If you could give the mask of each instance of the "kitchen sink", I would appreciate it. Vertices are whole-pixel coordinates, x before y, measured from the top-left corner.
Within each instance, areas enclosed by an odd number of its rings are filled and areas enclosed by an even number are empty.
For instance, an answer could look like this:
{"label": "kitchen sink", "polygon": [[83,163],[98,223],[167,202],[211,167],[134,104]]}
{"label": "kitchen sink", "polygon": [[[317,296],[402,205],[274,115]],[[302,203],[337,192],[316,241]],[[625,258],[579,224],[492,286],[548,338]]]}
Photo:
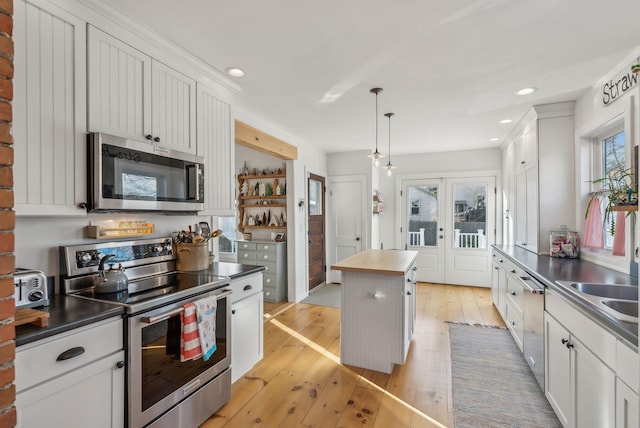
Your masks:
{"label": "kitchen sink", "polygon": [[631,317],[638,317],[638,302],[621,300],[603,300],[602,303],[606,306],[618,312]]}
{"label": "kitchen sink", "polygon": [[589,295],[615,299],[634,300],[638,301],[638,286],[630,285],[611,284],[599,283],[592,283],[572,282],[568,284],[576,290]]}

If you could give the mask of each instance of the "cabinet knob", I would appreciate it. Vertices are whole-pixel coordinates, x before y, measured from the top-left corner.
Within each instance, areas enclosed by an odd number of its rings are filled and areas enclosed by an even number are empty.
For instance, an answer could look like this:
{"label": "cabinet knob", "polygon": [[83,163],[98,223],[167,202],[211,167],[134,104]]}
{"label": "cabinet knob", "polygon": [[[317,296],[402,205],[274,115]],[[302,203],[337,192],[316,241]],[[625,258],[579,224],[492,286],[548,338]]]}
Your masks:
{"label": "cabinet knob", "polygon": [[145,135],[145,138],[148,140],[152,140],[153,138],[154,137],[150,134],[146,134],[148,135]]}
{"label": "cabinet knob", "polygon": [[236,312],[236,310],[234,309],[230,312],[233,314],[237,313]]}
{"label": "cabinet knob", "polygon": [[562,338],[561,341],[562,344],[564,345],[568,343],[570,341],[567,339]]}
{"label": "cabinet knob", "polygon": [[509,272],[514,273],[516,273],[516,271],[517,270],[513,269]]}
{"label": "cabinet knob", "polygon": [[514,292],[513,290],[511,293],[512,296],[515,296],[516,294],[515,290]]}
{"label": "cabinet knob", "polygon": [[125,367],[126,364],[125,361],[119,361],[116,363],[116,367],[120,369]]}
{"label": "cabinet knob", "polygon": [[574,346],[573,344],[569,342],[569,343],[566,344],[566,347],[569,349],[574,347]]}
{"label": "cabinet knob", "polygon": [[78,207],[81,209],[85,209],[87,208],[87,204],[84,202],[82,202],[78,204]]}
{"label": "cabinet knob", "polygon": [[251,290],[252,289],[252,285],[248,284],[250,285],[245,285],[243,289],[245,291]]}
{"label": "cabinet knob", "polygon": [[154,137],[153,140],[155,142],[160,142],[160,137]]}
{"label": "cabinet knob", "polygon": [[356,241],[360,241],[360,237],[356,237]]}

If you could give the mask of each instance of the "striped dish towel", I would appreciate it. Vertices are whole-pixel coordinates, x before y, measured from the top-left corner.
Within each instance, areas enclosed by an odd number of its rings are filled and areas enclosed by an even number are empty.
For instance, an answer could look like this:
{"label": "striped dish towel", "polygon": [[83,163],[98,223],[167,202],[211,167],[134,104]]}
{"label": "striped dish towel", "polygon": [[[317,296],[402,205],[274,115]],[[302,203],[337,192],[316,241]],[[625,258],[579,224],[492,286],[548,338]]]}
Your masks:
{"label": "striped dish towel", "polygon": [[180,361],[183,362],[199,358],[202,354],[198,328],[196,308],[195,304],[192,302],[184,305],[184,310],[181,314],[181,327],[180,350]]}
{"label": "striped dish towel", "polygon": [[203,357],[206,362],[216,350],[216,322],[217,300],[215,296],[211,296],[195,301],[197,317],[197,325]]}

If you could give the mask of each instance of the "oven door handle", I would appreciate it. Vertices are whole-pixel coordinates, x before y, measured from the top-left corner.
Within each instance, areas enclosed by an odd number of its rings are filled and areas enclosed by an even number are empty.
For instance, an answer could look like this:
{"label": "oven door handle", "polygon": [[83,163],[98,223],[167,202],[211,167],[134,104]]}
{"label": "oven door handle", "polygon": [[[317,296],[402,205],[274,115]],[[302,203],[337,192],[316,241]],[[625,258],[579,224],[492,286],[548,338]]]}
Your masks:
{"label": "oven door handle", "polygon": [[[184,306],[179,307],[161,314],[153,316],[144,316],[140,318],[140,322],[147,324],[154,324],[163,321],[172,317],[180,314],[184,312]],[[228,289],[224,289],[219,292],[213,294],[214,298],[215,296],[217,300],[228,296],[233,292]]]}

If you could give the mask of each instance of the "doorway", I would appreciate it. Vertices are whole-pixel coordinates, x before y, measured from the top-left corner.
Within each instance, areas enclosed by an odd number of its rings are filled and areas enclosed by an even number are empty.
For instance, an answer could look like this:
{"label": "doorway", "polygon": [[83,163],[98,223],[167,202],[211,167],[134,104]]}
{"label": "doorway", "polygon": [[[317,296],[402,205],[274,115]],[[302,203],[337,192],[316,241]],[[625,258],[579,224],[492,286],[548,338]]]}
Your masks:
{"label": "doorway", "polygon": [[309,262],[308,273],[308,284],[309,292],[326,281],[325,227],[325,196],[326,190],[324,177],[313,174],[309,174],[308,179],[308,199],[309,203],[308,208],[308,258]]}
{"label": "doorway", "polygon": [[490,287],[490,247],[495,241],[495,176],[473,177],[401,180],[401,215],[402,223],[401,244],[408,249],[418,251],[418,256],[416,261],[418,281],[452,284],[480,286]]}

